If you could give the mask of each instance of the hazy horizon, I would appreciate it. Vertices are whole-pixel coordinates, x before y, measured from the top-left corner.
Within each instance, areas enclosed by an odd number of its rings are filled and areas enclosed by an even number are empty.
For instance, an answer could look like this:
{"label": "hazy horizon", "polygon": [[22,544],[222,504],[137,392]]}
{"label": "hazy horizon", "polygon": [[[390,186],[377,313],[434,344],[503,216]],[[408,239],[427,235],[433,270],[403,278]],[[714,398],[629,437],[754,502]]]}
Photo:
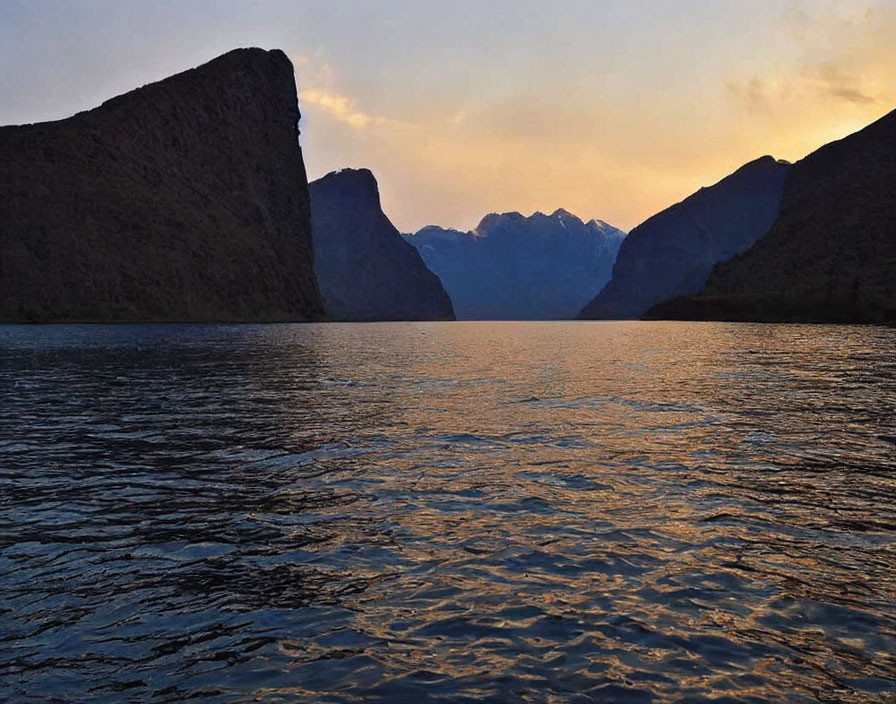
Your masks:
{"label": "hazy horizon", "polygon": [[627,231],[651,215],[763,154],[792,161],[873,121],[892,109],[896,59],[889,46],[896,27],[896,4],[887,1],[719,2],[707,7],[693,0],[663,0],[635,7],[617,0],[595,3],[572,1],[544,7],[532,2],[460,3],[446,9],[435,3],[396,2],[388,5],[311,2],[165,2],[152,4],[97,2],[79,8],[53,0],[33,2],[0,1],[0,58],[7,69],[0,76],[0,125],[62,119],[131,89],[200,64],[239,45],[283,49],[295,64],[302,119],[302,142],[309,181],[343,167],[369,167],[377,176],[386,212],[401,231],[412,232],[430,223],[469,231],[487,212],[568,210],[586,221],[596,217]]}

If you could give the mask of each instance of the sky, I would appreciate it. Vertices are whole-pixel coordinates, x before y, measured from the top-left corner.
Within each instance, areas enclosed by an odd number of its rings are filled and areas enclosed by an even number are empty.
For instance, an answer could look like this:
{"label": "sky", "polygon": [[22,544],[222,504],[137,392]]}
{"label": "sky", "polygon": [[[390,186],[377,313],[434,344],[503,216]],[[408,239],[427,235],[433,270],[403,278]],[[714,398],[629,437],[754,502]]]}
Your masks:
{"label": "sky", "polygon": [[873,121],[896,107],[896,0],[443,0],[82,0],[0,0],[0,125],[64,118],[136,87],[202,63],[239,45],[283,49],[295,64],[301,113],[301,139],[309,180],[343,167],[370,167],[378,178],[384,209],[399,229],[410,232],[430,223],[470,230],[487,212],[568,210],[585,219],[599,218],[626,230],[703,186],[712,184],[745,162],[766,154],[792,161]]}

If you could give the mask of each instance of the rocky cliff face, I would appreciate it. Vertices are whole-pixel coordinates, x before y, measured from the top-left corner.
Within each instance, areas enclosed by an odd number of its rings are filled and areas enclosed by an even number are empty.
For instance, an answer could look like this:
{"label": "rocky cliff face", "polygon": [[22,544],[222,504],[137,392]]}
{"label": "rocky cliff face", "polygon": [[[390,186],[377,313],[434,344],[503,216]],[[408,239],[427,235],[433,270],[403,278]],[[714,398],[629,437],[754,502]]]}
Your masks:
{"label": "rocky cliff face", "polygon": [[632,231],[623,243],[613,269],[612,279],[600,293],[581,310],[580,317],[584,319],[637,319],[655,303],[674,297],[698,292],[703,286],[714,265],[744,251],[769,229],[779,214],[784,180],[791,166],[767,156],[745,165],[715,185],[705,188],[647,220]]}
{"label": "rocky cliff face", "polygon": [[588,299],[607,281],[624,233],[604,222],[593,220],[587,223],[562,209],[548,215],[538,212],[527,218],[518,213],[490,214],[483,219],[475,230],[467,233],[431,226],[405,238],[419,250],[425,262],[442,280],[451,297],[459,319],[486,320],[527,320],[572,319]]}
{"label": "rocky cliff face", "polygon": [[346,169],[326,175],[310,185],[315,264],[327,316],[337,320],[454,320],[454,313],[451,301],[438,277],[429,270],[416,250],[405,242],[381,209],[377,182],[369,170]]}
{"label": "rocky cliff face", "polygon": [[781,215],[769,232],[744,254],[717,265],[699,296],[678,299],[656,306],[647,313],[650,318],[666,318],[765,321],[887,322],[896,320],[896,110],[861,131],[839,141],[826,145],[794,165],[785,185]]}
{"label": "rocky cliff face", "polygon": [[194,69],[112,99],[95,109],[56,122],[0,128],[0,320],[9,321],[163,321],[304,320],[321,316],[322,308],[314,274],[307,181],[298,139],[299,113],[292,65],[282,52],[240,48]]}

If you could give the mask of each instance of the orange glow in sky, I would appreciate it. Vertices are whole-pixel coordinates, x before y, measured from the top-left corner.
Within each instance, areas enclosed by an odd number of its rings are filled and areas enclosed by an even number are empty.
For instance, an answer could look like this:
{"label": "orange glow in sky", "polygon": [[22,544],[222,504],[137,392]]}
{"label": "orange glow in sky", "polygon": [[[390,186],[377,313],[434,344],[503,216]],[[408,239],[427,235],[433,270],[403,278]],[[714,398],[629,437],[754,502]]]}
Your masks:
{"label": "orange glow in sky", "polygon": [[377,175],[386,212],[403,232],[429,224],[470,229],[488,212],[566,209],[586,219],[596,217],[626,229],[762,154],[795,161],[828,141],[847,135],[896,107],[896,2],[892,0],[653,0],[559,0],[551,4],[533,0],[342,2],[335,0],[272,0],[256,3],[227,0],[160,0],[151,4],[95,0],[77,8],[60,0],[36,3],[10,2],[0,11],[0,124],[56,119],[96,105],[111,96],[203,62],[236,46],[282,47],[295,63],[302,114],[302,144],[310,179],[342,167],[368,167]]}

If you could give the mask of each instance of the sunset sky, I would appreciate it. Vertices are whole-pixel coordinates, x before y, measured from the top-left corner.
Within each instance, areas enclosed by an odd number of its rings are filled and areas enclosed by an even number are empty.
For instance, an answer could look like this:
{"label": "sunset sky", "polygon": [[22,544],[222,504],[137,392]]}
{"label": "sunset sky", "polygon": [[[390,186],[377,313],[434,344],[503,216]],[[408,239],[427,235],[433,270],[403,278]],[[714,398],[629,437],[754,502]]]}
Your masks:
{"label": "sunset sky", "polygon": [[403,232],[432,224],[469,229],[487,212],[567,209],[587,219],[598,217],[626,230],[703,185],[711,184],[746,161],[767,153],[792,161],[896,108],[896,0],[685,0],[427,1],[421,0],[356,1],[88,0],[0,0],[0,125],[63,118],[137,86],[199,64],[237,46],[281,47],[295,63],[302,114],[302,144],[310,179],[344,166],[370,167],[378,177],[386,213]]}

